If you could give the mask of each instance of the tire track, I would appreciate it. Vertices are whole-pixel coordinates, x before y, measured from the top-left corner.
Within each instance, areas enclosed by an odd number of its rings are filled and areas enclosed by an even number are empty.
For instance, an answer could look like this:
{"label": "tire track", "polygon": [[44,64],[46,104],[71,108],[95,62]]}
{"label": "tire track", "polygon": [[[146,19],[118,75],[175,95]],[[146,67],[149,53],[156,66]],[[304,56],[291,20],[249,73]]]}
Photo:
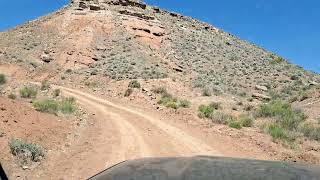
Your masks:
{"label": "tire track", "polygon": [[[115,149],[110,156],[112,161],[111,164],[115,164],[121,161],[125,161],[125,160],[138,158],[145,157],[152,157],[151,151],[146,143],[142,137],[132,124],[131,124],[121,116],[108,110],[105,106],[91,101],[78,95],[68,92],[63,92],[66,94],[75,97],[79,103],[85,107],[89,105],[99,111],[108,118],[104,118],[98,117],[99,121],[112,121],[116,125],[115,129],[119,130],[120,136],[120,146]],[[99,148],[107,148],[105,147],[96,147]],[[106,164],[110,165],[110,161]],[[109,129],[104,129],[107,130]]]}
{"label": "tire track", "polygon": [[[198,139],[190,135],[186,132],[180,129],[165,123],[157,119],[151,117],[141,112],[121,106],[115,104],[111,102],[83,92],[76,90],[59,86],[58,87],[64,91],[69,93],[71,95],[83,98],[85,98],[89,101],[93,101],[102,105],[109,106],[118,110],[118,111],[123,111],[123,113],[129,113],[133,115],[133,116],[137,116],[144,119],[150,123],[157,128],[164,132],[170,137],[170,141],[174,141],[175,146],[183,146],[177,149],[184,151],[179,154],[184,156],[189,155],[189,156],[196,155],[210,155],[221,156],[221,154],[205,143]],[[123,118],[121,122],[125,122],[131,124]],[[144,146],[144,143],[140,143],[139,147],[140,146]],[[138,142],[143,141],[141,138]],[[121,119],[121,115],[117,117]],[[130,128],[134,129],[134,127],[126,127]],[[121,113],[117,112],[118,116]],[[121,123],[119,127],[124,124]],[[115,113],[112,114],[116,117]],[[186,154],[186,148],[188,152]],[[137,133],[138,131],[133,132]],[[111,110],[110,108],[107,110]]]}

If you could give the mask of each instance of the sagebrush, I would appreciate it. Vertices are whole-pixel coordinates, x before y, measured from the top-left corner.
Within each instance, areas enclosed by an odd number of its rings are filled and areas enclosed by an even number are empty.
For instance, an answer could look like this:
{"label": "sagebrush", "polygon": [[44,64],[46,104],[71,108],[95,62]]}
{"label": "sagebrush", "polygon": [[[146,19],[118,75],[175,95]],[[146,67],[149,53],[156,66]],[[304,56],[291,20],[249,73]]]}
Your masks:
{"label": "sagebrush", "polygon": [[20,96],[23,98],[35,98],[37,95],[37,89],[34,87],[25,87],[21,89],[20,92]]}
{"label": "sagebrush", "polygon": [[44,151],[42,147],[40,145],[32,143],[29,143],[25,141],[18,139],[12,139],[9,143],[10,150],[13,155],[17,156],[20,154],[28,152],[31,153],[31,157],[30,157],[32,161],[39,161],[40,159],[40,157],[44,157]]}

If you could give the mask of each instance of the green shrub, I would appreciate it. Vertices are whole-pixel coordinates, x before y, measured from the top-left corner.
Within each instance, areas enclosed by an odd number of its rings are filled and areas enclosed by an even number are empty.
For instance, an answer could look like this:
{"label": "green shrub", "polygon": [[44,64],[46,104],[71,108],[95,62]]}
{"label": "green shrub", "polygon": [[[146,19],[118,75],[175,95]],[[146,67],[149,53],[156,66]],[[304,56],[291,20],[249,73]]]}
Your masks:
{"label": "green shrub", "polygon": [[60,96],[61,90],[59,89],[55,89],[53,92],[53,97],[57,97]]}
{"label": "green shrub", "polygon": [[[174,99],[176,101],[178,100],[172,96],[174,95],[169,94],[171,93],[166,92],[162,94],[161,99],[164,101],[168,100],[169,101]],[[160,104],[162,104],[161,102]]]}
{"label": "green shrub", "polygon": [[33,106],[37,111],[49,113],[56,114],[59,112],[63,113],[64,114],[69,114],[73,113],[76,109],[75,102],[75,98],[71,97],[72,98],[67,98],[62,101],[58,102],[58,101],[48,99],[48,100],[37,101],[33,103]]}
{"label": "green shrub", "polygon": [[84,85],[90,88],[95,88],[99,86],[99,83],[94,81],[93,82],[91,81],[87,81],[83,83],[86,84]]}
{"label": "green shrub", "polygon": [[45,80],[41,82],[41,89],[42,91],[47,90],[50,88],[50,84],[48,80]]}
{"label": "green shrub", "polygon": [[72,70],[71,69],[67,69],[66,72],[67,73],[72,73]]}
{"label": "green shrub", "polygon": [[246,111],[250,111],[254,109],[254,106],[252,105],[246,104],[248,105],[245,105],[243,109]]}
{"label": "green shrub", "polygon": [[256,115],[259,117],[276,117],[278,121],[278,122],[282,127],[286,129],[293,130],[297,128],[299,124],[305,120],[306,119],[306,115],[300,110],[293,109],[289,103],[284,102],[280,100],[275,100],[267,104],[262,104],[257,110]]}
{"label": "green shrub", "polygon": [[167,92],[163,93],[162,94],[162,98],[177,99],[173,97],[173,95]]}
{"label": "green shrub", "polygon": [[292,80],[298,80],[300,78],[296,75],[291,75],[290,78]]}
{"label": "green shrub", "polygon": [[216,114],[215,112],[211,118],[213,121],[214,122],[220,124],[227,124],[231,121],[234,121],[234,117],[230,115],[220,112],[216,112]]}
{"label": "green shrub", "polygon": [[241,122],[237,121],[233,120],[235,121],[231,121],[228,123],[229,127],[237,129],[241,129],[242,127],[242,126]]}
{"label": "green shrub", "polygon": [[253,102],[254,98],[251,97],[246,100],[249,102]]}
{"label": "green shrub", "polygon": [[272,55],[271,56],[272,60],[270,60],[270,64],[274,64],[272,65],[276,64],[279,64],[287,61],[284,59],[284,58]]}
{"label": "green shrub", "polygon": [[208,106],[210,106],[216,110],[223,108],[221,107],[221,103],[217,102],[213,102]]}
{"label": "green shrub", "polygon": [[302,124],[299,128],[299,131],[303,133],[305,135],[303,136],[310,137],[314,129],[314,128],[311,124],[307,123]]}
{"label": "green shrub", "polygon": [[130,80],[128,87],[131,88],[140,88],[141,87],[140,83],[136,80],[132,80],[131,82]]}
{"label": "green shrub", "polygon": [[21,89],[20,92],[20,96],[23,98],[35,98],[37,94],[37,89],[34,87],[25,87]]}
{"label": "green shrub", "polygon": [[178,99],[174,97],[169,93],[165,90],[161,88],[162,89],[158,89],[155,91],[162,94],[162,95],[160,99],[157,103],[163,105],[168,108],[177,109],[180,107],[187,108],[190,106],[190,102],[187,100],[178,100]]}
{"label": "green shrub", "polygon": [[281,94],[277,91],[273,90],[270,90],[269,93],[268,93],[271,98],[271,99],[275,100],[280,99],[282,98]]}
{"label": "green shrub", "polygon": [[279,120],[282,127],[289,130],[296,130],[300,123],[301,123],[308,117],[300,110],[299,110],[295,109],[297,110],[288,111],[280,116]]}
{"label": "green shrub", "polygon": [[165,87],[157,87],[159,88],[152,89],[152,93],[153,92],[157,94],[167,94],[167,91]]}
{"label": "green shrub", "polygon": [[71,103],[75,103],[76,101],[77,100],[73,97],[67,97],[69,98],[65,98],[64,101],[67,101]]}
{"label": "green shrub", "polygon": [[298,97],[299,101],[303,101],[309,98],[309,96],[307,92],[305,91],[300,91],[299,94],[299,99]]}
{"label": "green shrub", "polygon": [[238,107],[239,106],[243,106],[243,102],[242,101],[238,101],[240,102],[237,102]]}
{"label": "green shrub", "polygon": [[59,103],[54,100],[44,100],[42,101],[37,101],[33,103],[33,107],[38,111],[43,112],[55,114],[58,112],[59,108]]}
{"label": "green shrub", "polygon": [[294,96],[290,98],[289,101],[291,103],[295,102],[299,100],[299,98],[300,97]]}
{"label": "green shrub", "polygon": [[17,97],[15,94],[11,93],[8,95],[8,98],[12,99],[16,99]]}
{"label": "green shrub", "polygon": [[0,85],[2,85],[6,83],[6,78],[4,74],[0,74]]}
{"label": "green shrub", "polygon": [[253,124],[253,118],[252,118],[246,114],[242,114],[241,116],[240,114],[238,121],[239,119],[239,121],[243,127],[251,127]]}
{"label": "green shrub", "polygon": [[167,92],[166,88],[164,87],[159,87],[154,89],[151,91],[157,94],[161,94],[161,98],[160,99],[157,103],[169,108],[178,109],[179,107],[188,108],[190,105],[191,104],[190,101],[186,100],[179,100],[171,94]]}
{"label": "green shrub", "polygon": [[[175,102],[177,102],[177,98],[174,98],[173,95],[172,95],[169,93],[167,91],[164,87],[160,87],[152,90],[154,93],[161,94],[161,98],[158,102],[158,104],[161,104],[166,106],[166,104],[172,101]],[[172,102],[171,104],[173,104]]]}
{"label": "green shrub", "polygon": [[247,95],[247,93],[245,92],[241,92],[243,91],[237,93],[237,95],[241,97],[246,97]]}
{"label": "green shrub", "polygon": [[39,161],[40,157],[44,157],[44,152],[43,148],[39,145],[31,143],[28,143],[24,141],[18,139],[14,139],[9,142],[9,146],[12,154],[16,156],[25,152],[28,151],[31,153],[31,157],[30,157],[32,161]]}
{"label": "green shrub", "polygon": [[178,109],[179,105],[178,107],[178,102],[177,98],[173,98],[171,94],[165,93],[158,102],[158,104],[161,104],[169,108]]}
{"label": "green shrub", "polygon": [[320,141],[320,127],[316,127],[310,124],[306,123],[304,123],[299,129],[304,135],[304,136],[309,138],[310,139]]}
{"label": "green shrub", "polygon": [[191,101],[185,100],[180,100],[179,102],[179,106],[185,108],[189,108],[191,103],[189,102]]}
{"label": "green shrub", "polygon": [[167,108],[178,109],[178,105],[176,101],[170,101],[165,104],[165,105]]}
{"label": "green shrub", "polygon": [[314,129],[310,137],[310,138],[315,140],[320,141],[320,127],[316,127],[318,128],[314,128]]}
{"label": "green shrub", "polygon": [[202,95],[205,96],[212,96],[212,92],[209,90],[211,89],[205,88],[202,90]]}
{"label": "green shrub", "polygon": [[133,92],[133,89],[129,88],[125,91],[124,95],[125,97],[129,97]]}
{"label": "green shrub", "polygon": [[272,139],[277,139],[286,140],[288,138],[285,131],[280,125],[276,124],[271,124],[267,127],[269,128],[267,129],[269,134],[274,138]]}
{"label": "green shrub", "polygon": [[198,109],[199,112],[198,115],[200,118],[211,118],[214,112],[214,108],[209,105],[210,106],[204,105],[200,105]]}
{"label": "green shrub", "polygon": [[171,99],[173,98],[167,97],[161,97],[159,101],[156,103],[161,104],[165,104],[173,100]]}
{"label": "green shrub", "polygon": [[71,97],[72,98],[68,98],[64,99],[61,103],[60,101],[59,110],[64,114],[70,114],[74,112],[75,112],[76,108],[75,101],[76,101],[75,98]]}
{"label": "green shrub", "polygon": [[[307,118],[305,114],[300,110],[296,109],[293,109],[291,105],[288,103],[278,99],[279,100],[274,100],[267,104],[259,105],[261,106],[257,109],[256,113],[258,117],[274,117],[276,121],[275,123],[271,124],[267,127],[267,131],[273,138],[274,139],[279,139],[283,141],[284,145],[289,146],[292,148],[296,147],[295,146],[294,142],[295,138],[296,140],[298,127],[301,127],[301,123]],[[303,131],[307,134],[308,130],[306,127]]]}

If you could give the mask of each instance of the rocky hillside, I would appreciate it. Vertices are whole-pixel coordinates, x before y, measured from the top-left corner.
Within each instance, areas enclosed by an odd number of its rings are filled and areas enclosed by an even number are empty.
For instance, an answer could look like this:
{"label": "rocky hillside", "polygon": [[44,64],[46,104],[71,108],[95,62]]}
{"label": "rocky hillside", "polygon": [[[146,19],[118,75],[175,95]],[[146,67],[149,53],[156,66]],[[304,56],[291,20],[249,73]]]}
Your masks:
{"label": "rocky hillside", "polygon": [[198,87],[217,94],[226,93],[240,96],[253,95],[267,100],[273,91],[280,92],[282,97],[288,97],[297,92],[302,88],[320,83],[319,75],[305,70],[289,63],[284,59],[274,54],[222,31],[212,26],[178,14],[169,12],[131,0],[73,0],[68,6],[55,13],[0,34],[0,61],[5,62],[14,62],[36,71],[43,67],[50,67],[53,71],[71,69],[78,73],[90,75],[103,75],[115,80],[134,79],[152,79],[171,78],[194,87]]}

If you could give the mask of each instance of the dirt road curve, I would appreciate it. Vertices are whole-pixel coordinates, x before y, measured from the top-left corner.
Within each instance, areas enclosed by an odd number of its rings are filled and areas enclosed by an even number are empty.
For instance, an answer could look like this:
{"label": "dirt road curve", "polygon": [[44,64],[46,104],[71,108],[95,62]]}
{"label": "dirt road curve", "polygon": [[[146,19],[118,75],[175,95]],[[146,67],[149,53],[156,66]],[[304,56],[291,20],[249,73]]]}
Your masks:
{"label": "dirt road curve", "polygon": [[38,176],[43,177],[47,176],[51,178],[70,179],[82,179],[94,174],[110,166],[125,160],[146,157],[190,156],[199,155],[212,155],[217,156],[222,155],[201,140],[194,137],[190,134],[166,123],[143,113],[123,106],[118,105],[101,98],[76,90],[58,86],[65,95],[75,97],[80,105],[86,108],[88,112],[93,113],[95,117],[95,121],[88,128],[84,129],[79,138],[70,144],[69,150],[53,157],[48,166],[52,173],[46,173]]}

